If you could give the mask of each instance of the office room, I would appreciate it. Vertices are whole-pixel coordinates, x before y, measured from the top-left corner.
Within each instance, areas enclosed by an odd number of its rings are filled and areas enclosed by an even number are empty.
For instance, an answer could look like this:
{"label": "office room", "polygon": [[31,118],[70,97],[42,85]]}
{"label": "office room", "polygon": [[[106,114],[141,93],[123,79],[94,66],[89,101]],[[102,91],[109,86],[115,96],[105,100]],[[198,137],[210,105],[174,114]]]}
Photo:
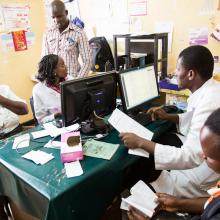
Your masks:
{"label": "office room", "polygon": [[220,219],[220,195],[219,191],[220,169],[220,149],[218,144],[220,140],[220,101],[218,93],[220,89],[220,0],[214,0],[50,0],[0,0],[0,191],[0,220],[57,220],[62,219],[97,220],[202,219]]}

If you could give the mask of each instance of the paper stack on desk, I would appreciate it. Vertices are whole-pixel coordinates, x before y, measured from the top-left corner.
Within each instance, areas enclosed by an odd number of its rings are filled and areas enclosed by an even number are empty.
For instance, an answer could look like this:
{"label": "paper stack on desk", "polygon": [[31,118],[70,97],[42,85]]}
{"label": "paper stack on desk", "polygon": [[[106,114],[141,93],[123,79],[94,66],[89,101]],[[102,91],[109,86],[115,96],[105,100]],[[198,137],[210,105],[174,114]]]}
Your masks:
{"label": "paper stack on desk", "polygon": [[49,161],[55,158],[54,157],[52,154],[49,154],[45,152],[39,150],[35,151],[33,150],[21,156],[24,158],[30,160],[32,160],[34,163],[43,165],[47,163]]}
{"label": "paper stack on desk", "polygon": [[[117,131],[122,132],[130,132],[135,134],[141,137],[146,139],[151,140],[153,136],[153,132],[152,132],[134,120],[124,113],[118,109],[116,108],[108,120],[109,122]],[[140,156],[149,157],[149,153],[145,151],[142,149],[136,148],[138,149],[129,149],[128,153]]]}
{"label": "paper stack on desk", "polygon": [[131,206],[135,208],[141,212],[151,218],[154,212],[154,211],[158,204],[154,201],[157,199],[157,195],[142,181],[141,180],[135,184],[130,190],[131,194],[130,196],[126,198],[122,198],[121,207],[121,209],[127,210],[128,211],[129,210],[129,206]]}

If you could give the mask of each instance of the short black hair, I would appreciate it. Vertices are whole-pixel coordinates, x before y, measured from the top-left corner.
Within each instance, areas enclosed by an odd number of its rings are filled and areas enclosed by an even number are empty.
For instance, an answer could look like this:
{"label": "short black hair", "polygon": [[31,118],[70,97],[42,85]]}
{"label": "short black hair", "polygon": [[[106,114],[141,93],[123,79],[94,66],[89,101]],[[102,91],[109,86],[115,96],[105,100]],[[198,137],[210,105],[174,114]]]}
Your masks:
{"label": "short black hair", "polygon": [[58,64],[59,56],[54,54],[49,54],[44,56],[39,63],[38,68],[38,74],[36,78],[41,82],[46,81],[47,85],[54,85],[56,82],[56,76],[54,70]]}
{"label": "short black hair", "polygon": [[199,45],[193,45],[195,46],[190,46],[185,49],[179,54],[179,58],[181,58],[183,67],[187,70],[191,70],[190,69],[198,72],[202,79],[206,81],[212,77],[213,73],[214,64],[214,60],[212,54],[209,49],[203,46]]}
{"label": "short black hair", "polygon": [[213,112],[212,113],[207,119],[204,125],[204,127],[207,127],[211,132],[217,136],[217,140],[215,142],[213,139],[213,144],[220,152],[220,108],[217,109]]}
{"label": "short black hair", "polygon": [[216,144],[219,146],[217,146],[220,151],[220,108],[219,108],[217,109],[213,112],[211,113],[207,119],[204,124],[204,128],[205,127],[209,128],[210,131],[218,136],[219,136],[219,142]]}
{"label": "short black hair", "polygon": [[59,0],[55,0],[51,2],[52,9],[53,8],[57,9],[55,10],[65,11],[66,9],[64,2]]}

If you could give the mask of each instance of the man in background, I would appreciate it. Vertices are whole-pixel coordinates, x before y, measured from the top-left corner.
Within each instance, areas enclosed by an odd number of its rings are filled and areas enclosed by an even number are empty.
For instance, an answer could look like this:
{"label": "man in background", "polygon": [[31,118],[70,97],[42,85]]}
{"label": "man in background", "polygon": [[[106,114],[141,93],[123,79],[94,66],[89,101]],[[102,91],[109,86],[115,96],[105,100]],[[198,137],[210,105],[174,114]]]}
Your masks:
{"label": "man in background", "polygon": [[[62,57],[68,69],[68,74],[74,78],[78,78],[87,76],[91,68],[91,54],[89,45],[87,37],[84,31],[79,27],[73,24],[67,17],[68,13],[63,2],[59,0],[55,0],[51,3],[52,17],[54,21],[54,26],[49,29],[45,34],[43,40],[42,56],[50,54],[56,54]],[[78,59],[80,54],[83,63],[81,67]]]}

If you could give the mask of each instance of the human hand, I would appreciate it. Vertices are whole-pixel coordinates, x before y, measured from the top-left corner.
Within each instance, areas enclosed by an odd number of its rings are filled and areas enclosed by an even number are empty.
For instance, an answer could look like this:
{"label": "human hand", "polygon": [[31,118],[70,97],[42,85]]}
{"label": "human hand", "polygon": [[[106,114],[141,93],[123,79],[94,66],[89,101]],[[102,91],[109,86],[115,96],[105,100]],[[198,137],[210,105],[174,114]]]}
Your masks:
{"label": "human hand", "polygon": [[157,193],[158,198],[157,201],[159,204],[159,206],[157,206],[161,209],[159,210],[165,210],[171,212],[177,212],[178,210],[178,203],[179,199],[176,197],[163,193]]}
{"label": "human hand", "polygon": [[133,133],[129,133],[127,132],[123,133],[123,132],[119,134],[119,136],[123,142],[125,146],[125,147],[133,149],[138,148],[139,148],[144,144],[142,144],[144,140],[144,139],[140,137]]}
{"label": "human hand", "polygon": [[151,108],[146,112],[151,114],[151,117],[153,121],[159,119],[167,119],[167,117],[168,113],[167,113],[160,107],[153,107]]}
{"label": "human hand", "polygon": [[128,218],[130,220],[150,220],[150,218],[142,213],[136,209],[132,207],[130,207],[128,213],[127,212]]}
{"label": "human hand", "polygon": [[62,113],[60,112],[56,112],[58,113],[54,113],[54,118],[57,119],[61,119],[62,115]]}

